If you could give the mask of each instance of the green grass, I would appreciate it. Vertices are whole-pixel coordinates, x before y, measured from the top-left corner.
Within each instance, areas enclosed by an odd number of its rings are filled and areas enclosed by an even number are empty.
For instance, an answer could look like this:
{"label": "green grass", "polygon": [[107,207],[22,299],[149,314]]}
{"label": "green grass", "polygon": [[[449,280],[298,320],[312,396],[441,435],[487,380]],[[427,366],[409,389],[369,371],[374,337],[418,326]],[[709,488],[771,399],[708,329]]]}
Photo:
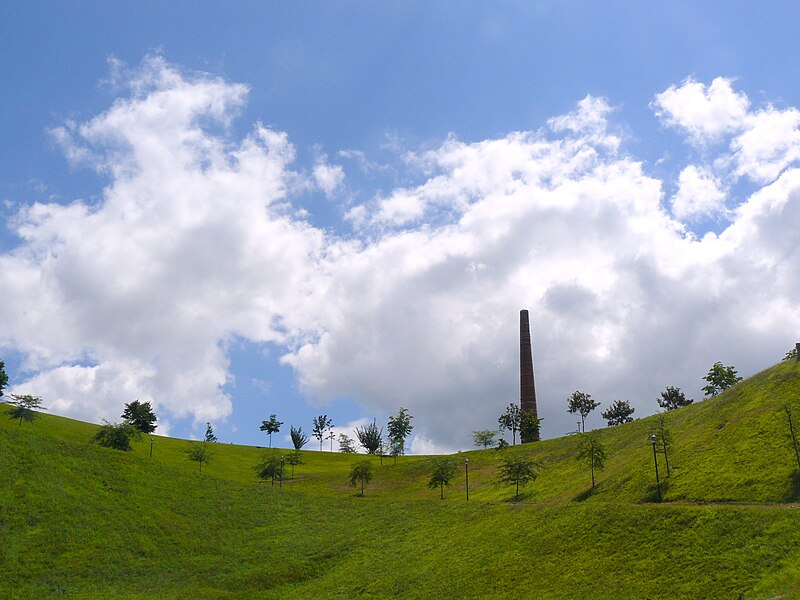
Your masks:
{"label": "green grass", "polygon": [[590,494],[590,472],[575,460],[577,438],[569,436],[504,451],[529,455],[546,464],[538,480],[523,489],[521,502],[513,502],[514,487],[497,481],[500,452],[489,450],[458,454],[470,462],[470,503],[465,502],[463,474],[439,501],[439,491],[428,489],[429,458],[384,459],[363,499],[347,482],[354,456],[308,451],[284,487],[258,481],[252,469],[267,450],[215,443],[212,460],[202,471],[184,455],[191,442],[154,436],[153,460],[147,435],[127,454],[90,444],[96,426],[46,414],[21,426],[0,414],[0,598],[434,598],[738,598],[800,598],[800,516],[797,467],[787,433],[782,403],[800,400],[800,365],[786,362],[760,373],[717,397],[667,414],[675,439],[662,505],[656,504],[652,450],[646,438],[653,417],[601,431],[608,450],[607,468],[597,475],[597,488]]}

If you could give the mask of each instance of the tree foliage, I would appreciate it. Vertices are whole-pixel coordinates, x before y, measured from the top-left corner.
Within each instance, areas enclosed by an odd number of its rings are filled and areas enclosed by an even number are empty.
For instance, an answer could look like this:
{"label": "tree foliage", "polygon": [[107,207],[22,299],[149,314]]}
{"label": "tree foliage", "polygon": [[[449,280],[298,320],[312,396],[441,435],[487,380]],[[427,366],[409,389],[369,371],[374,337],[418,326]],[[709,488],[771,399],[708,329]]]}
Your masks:
{"label": "tree foliage", "polygon": [[[782,360],[785,361],[797,360],[798,354],[798,350],[797,346],[787,352]],[[2,396],[2,386],[0,386],[0,396]],[[2,366],[2,362],[0,362],[0,366]]]}
{"label": "tree foliage", "polygon": [[738,375],[736,369],[732,366],[724,366],[718,360],[710,369],[707,375],[702,379],[708,383],[702,390],[706,397],[713,397],[736,384],[743,379]]}
{"label": "tree foliage", "polygon": [[292,424],[290,427],[290,434],[293,445],[295,450],[300,450],[309,440],[308,436],[302,431],[302,427],[295,428]]}
{"label": "tree foliage", "polygon": [[141,434],[134,426],[127,422],[117,423],[110,423],[104,420],[104,423],[98,430],[93,438],[94,442],[102,446],[122,451],[131,451],[131,440],[140,437]]}
{"label": "tree foliage", "polygon": [[504,430],[508,430],[512,432],[512,445],[516,443],[516,432],[519,431],[521,422],[521,411],[519,406],[514,403],[510,403],[503,414],[499,417],[498,421],[500,429]]}
{"label": "tree foliage", "polygon": [[126,403],[122,415],[122,419],[129,423],[142,433],[148,434],[154,432],[157,426],[155,425],[157,418],[153,411],[149,401],[143,403],[137,400],[130,403]]}
{"label": "tree foliage", "polygon": [[325,433],[328,429],[332,428],[333,424],[332,419],[324,414],[314,418],[312,431],[313,435],[320,442],[320,451],[322,451],[323,440]]}
{"label": "tree foliage", "polygon": [[269,442],[269,446],[271,449],[272,433],[278,433],[283,422],[278,421],[275,414],[271,414],[269,421],[263,421],[259,429],[268,433],[270,441]]}
{"label": "tree foliage", "polygon": [[359,481],[361,486],[361,491],[360,495],[364,497],[364,486],[372,480],[372,463],[368,460],[362,460],[352,465],[350,476],[350,484],[355,487]]}
{"label": "tree foliage", "polygon": [[4,388],[8,385],[8,376],[5,370],[5,366],[4,361],[0,360],[0,397],[2,397]]}
{"label": "tree foliage", "polygon": [[611,404],[608,410],[601,413],[602,417],[607,420],[608,426],[613,426],[633,421],[632,413],[636,410],[632,407],[631,407],[628,401],[618,400]]}
{"label": "tree foliage", "polygon": [[294,467],[297,465],[303,464],[300,449],[296,449],[286,456],[285,463],[291,465],[291,478],[294,479]]}
{"label": "tree foliage", "polygon": [[479,431],[474,431],[472,432],[474,444],[479,447],[483,447],[485,449],[494,444],[494,439],[498,432],[489,430],[481,430]]}
{"label": "tree foliage", "polygon": [[10,394],[11,399],[7,401],[12,407],[8,414],[10,419],[15,420],[19,420],[20,427],[24,421],[31,422],[38,416],[37,411],[47,409],[41,406],[42,400],[40,397],[31,395],[22,395]]}
{"label": "tree foliage", "polygon": [[200,472],[202,472],[202,467],[204,463],[210,463],[211,457],[210,442],[203,441],[194,443],[185,452],[188,460],[198,462]]}
{"label": "tree foliage", "polygon": [[354,440],[345,434],[341,433],[338,438],[339,452],[344,453],[356,453],[356,449],[354,444]]}
{"label": "tree foliage", "polygon": [[516,485],[515,501],[519,499],[519,488],[536,479],[542,467],[541,463],[527,457],[516,454],[506,457],[501,464],[500,469],[500,480],[507,483]]}
{"label": "tree foliage", "polygon": [[276,479],[280,479],[282,475],[282,464],[280,458],[276,453],[272,452],[265,455],[261,463],[253,467],[259,477],[264,480],[270,479],[273,486]]}
{"label": "tree foliage", "polygon": [[210,422],[206,422],[207,427],[205,432],[204,441],[208,443],[217,443],[219,438],[214,434],[212,426]]}
{"label": "tree foliage", "polygon": [[522,411],[520,413],[520,437],[521,441],[528,440],[532,441],[539,438],[539,436],[542,418],[535,417],[532,412]]}
{"label": "tree foliage", "polygon": [[591,395],[581,391],[575,391],[568,399],[568,412],[573,414],[578,413],[581,417],[581,430],[585,433],[585,419],[592,411],[600,405],[600,403],[592,400]]}
{"label": "tree foliage", "polygon": [[591,471],[592,485],[593,490],[595,487],[595,470],[604,470],[606,458],[606,447],[602,442],[597,432],[580,433],[577,457],[579,461],[590,467]]}
{"label": "tree foliage", "polygon": [[387,427],[387,431],[393,456],[401,455],[405,455],[405,441],[413,429],[411,421],[414,418],[405,407],[400,407],[398,414],[395,416],[390,416]]}
{"label": "tree foliage", "polygon": [[428,485],[430,489],[440,488],[440,497],[444,500],[443,490],[444,486],[449,486],[457,471],[457,464],[451,457],[444,456],[434,458],[431,464],[432,470]]}
{"label": "tree foliage", "polygon": [[660,407],[668,411],[677,409],[686,406],[690,405],[695,401],[692,399],[687,399],[685,395],[678,387],[668,386],[660,395],[657,401]]}
{"label": "tree foliage", "polygon": [[377,427],[375,420],[373,420],[373,423],[360,428],[356,426],[355,431],[358,440],[361,446],[364,447],[368,454],[376,454],[383,445],[382,441],[383,433],[383,429]]}

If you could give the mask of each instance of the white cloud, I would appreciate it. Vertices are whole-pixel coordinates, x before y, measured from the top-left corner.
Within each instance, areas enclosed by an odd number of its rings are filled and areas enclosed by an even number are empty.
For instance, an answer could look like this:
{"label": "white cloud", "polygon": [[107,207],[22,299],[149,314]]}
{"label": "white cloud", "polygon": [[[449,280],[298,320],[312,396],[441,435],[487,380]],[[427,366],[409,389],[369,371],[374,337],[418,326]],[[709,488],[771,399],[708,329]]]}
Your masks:
{"label": "white cloud", "polygon": [[708,87],[690,77],[679,86],[671,86],[663,92],[658,94],[652,105],[657,115],[666,125],[684,130],[688,135],[691,142],[698,145],[703,145],[720,141],[724,136],[738,131],[742,126],[749,107],[749,101],[745,93],[738,93],[733,90],[731,79],[716,77]]}
{"label": "white cloud", "polygon": [[313,170],[313,177],[318,187],[328,196],[332,196],[339,186],[343,183],[345,176],[343,168],[338,165],[331,165],[326,162],[324,158],[320,158],[315,164]]}
{"label": "white cloud", "polygon": [[693,220],[704,217],[715,217],[725,213],[725,203],[726,195],[721,186],[720,182],[706,169],[693,165],[689,165],[681,171],[679,176],[678,189],[672,200],[672,211],[676,218]]}
{"label": "white cloud", "polygon": [[783,170],[800,159],[800,111],[795,108],[780,110],[769,107],[747,116],[745,130],[732,141],[731,147],[736,165],[736,175],[745,176],[759,183],[768,183],[775,180]]}
{"label": "white cloud", "polygon": [[708,88],[690,81],[659,100],[662,117],[702,141],[733,133],[741,134],[735,167],[748,175],[769,164],[777,180],[730,209],[731,224],[718,235],[691,236],[679,220],[719,210],[725,176],[699,166],[685,169],[671,215],[662,208],[662,184],[619,150],[619,139],[608,133],[608,103],[588,97],[568,116],[551,119],[552,139],[542,132],[518,132],[469,144],[451,136],[439,146],[407,157],[417,178],[350,210],[350,218],[365,228],[348,242],[311,226],[293,206],[293,192],[319,184],[291,170],[295,152],[286,134],[257,125],[243,141],[229,138],[224,128],[245,100],[246,88],[200,74],[185,74],[160,59],[151,59],[129,75],[131,94],[88,122],[64,128],[65,151],[110,175],[100,204],[34,204],[19,212],[14,225],[24,242],[0,258],[0,346],[18,349],[36,374],[21,386],[52,399],[64,413],[87,418],[116,417],[123,402],[146,398],[173,417],[190,416],[197,422],[225,419],[232,407],[221,387],[229,380],[227,344],[237,337],[282,345],[303,390],[316,400],[350,396],[367,409],[383,415],[406,406],[416,418],[412,452],[470,447],[470,431],[495,427],[501,409],[518,398],[518,310],[531,309],[537,388],[545,437],[573,430],[564,399],[577,388],[589,392],[606,407],[616,399],[629,399],[640,415],[651,413],[663,387],[676,384],[696,396],[701,378],[716,359],[735,364],[744,375],[779,359],[800,329],[795,300],[800,292],[796,223],[800,221],[800,177],[792,165],[792,120],[777,129],[785,134],[781,154],[758,153],[760,134],[747,139],[744,132],[773,130],[758,115],[745,115],[746,98],[731,91],[728,80],[717,80]]}

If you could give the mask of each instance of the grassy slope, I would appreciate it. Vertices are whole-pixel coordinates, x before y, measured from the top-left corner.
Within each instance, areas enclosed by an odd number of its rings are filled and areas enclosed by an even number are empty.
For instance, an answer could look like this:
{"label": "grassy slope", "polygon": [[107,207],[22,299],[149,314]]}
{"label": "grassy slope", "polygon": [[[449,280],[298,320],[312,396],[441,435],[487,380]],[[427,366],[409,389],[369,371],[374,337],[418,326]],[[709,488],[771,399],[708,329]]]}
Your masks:
{"label": "grassy slope", "polygon": [[786,432],[782,402],[800,400],[800,366],[783,362],[711,400],[667,414],[676,438],[664,505],[654,505],[652,452],[645,439],[652,418],[602,431],[610,456],[595,493],[587,494],[590,473],[574,460],[576,440],[571,436],[506,451],[530,454],[547,464],[540,478],[526,489],[522,502],[509,502],[514,490],[495,481],[499,453],[492,450],[460,454],[470,459],[470,503],[465,503],[463,477],[447,492],[444,503],[427,487],[428,465],[425,457],[407,457],[379,466],[365,498],[357,498],[346,480],[353,457],[310,451],[282,490],[256,481],[251,468],[266,451],[234,445],[215,445],[213,461],[200,472],[182,454],[189,442],[156,436],[152,461],[146,438],[127,454],[89,445],[95,426],[48,415],[24,426],[0,417],[0,597],[37,598],[55,595],[95,598],[172,598],[441,597],[732,598],[745,591],[747,598],[800,597],[800,515],[792,503],[798,498],[796,465]]}

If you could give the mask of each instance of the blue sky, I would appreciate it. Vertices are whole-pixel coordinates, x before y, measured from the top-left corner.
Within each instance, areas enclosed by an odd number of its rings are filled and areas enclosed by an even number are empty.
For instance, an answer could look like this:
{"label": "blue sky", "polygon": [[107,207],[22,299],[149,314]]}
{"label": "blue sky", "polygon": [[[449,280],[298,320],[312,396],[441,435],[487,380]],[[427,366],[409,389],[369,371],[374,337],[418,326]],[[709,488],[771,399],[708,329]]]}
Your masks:
{"label": "blue sky", "polygon": [[271,414],[310,431],[312,416],[326,412],[348,435],[355,423],[385,418],[405,405],[415,416],[414,452],[469,448],[471,430],[492,428],[505,404],[518,398],[516,330],[519,308],[530,308],[544,437],[559,436],[574,425],[564,409],[567,394],[582,388],[604,404],[627,398],[642,417],[655,411],[655,395],[672,384],[699,399],[701,378],[716,359],[734,365],[746,376],[775,362],[800,334],[797,308],[798,120],[797,40],[791,28],[800,15],[794,3],[674,3],[656,8],[636,2],[368,3],[70,3],[4,2],[0,10],[0,266],[0,351],[15,390],[41,394],[53,412],[90,420],[118,419],[125,401],[151,399],[171,436],[198,437],[209,419],[222,441],[263,444],[257,425]]}

